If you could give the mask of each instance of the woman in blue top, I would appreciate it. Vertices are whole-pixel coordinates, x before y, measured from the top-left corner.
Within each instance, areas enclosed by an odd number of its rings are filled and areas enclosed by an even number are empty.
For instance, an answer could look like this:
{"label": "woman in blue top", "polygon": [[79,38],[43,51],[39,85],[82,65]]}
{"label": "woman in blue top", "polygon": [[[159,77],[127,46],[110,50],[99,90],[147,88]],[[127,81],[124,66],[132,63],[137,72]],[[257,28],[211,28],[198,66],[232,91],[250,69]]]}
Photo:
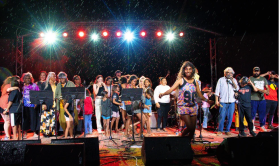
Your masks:
{"label": "woman in blue top", "polygon": [[183,131],[182,136],[187,136],[185,135],[189,133],[190,140],[191,138],[192,140],[195,131],[197,115],[198,106],[196,100],[196,95],[202,99],[202,100],[207,102],[213,105],[213,101],[209,101],[208,99],[204,98],[200,90],[198,82],[193,78],[195,74],[195,67],[191,62],[187,61],[185,62],[184,62],[180,69],[176,82],[174,84],[169,90],[165,92],[160,94],[159,97],[170,94],[173,90],[177,89],[179,94],[178,93],[177,104],[177,108],[180,115],[181,120],[182,120],[186,123],[187,128]]}
{"label": "woman in blue top", "polygon": [[150,124],[150,120],[152,105],[153,94],[153,90],[151,89],[147,89],[145,93],[145,98],[144,109],[143,111],[145,118],[144,117],[145,121],[143,125],[146,123],[147,130],[148,134],[151,134]]}

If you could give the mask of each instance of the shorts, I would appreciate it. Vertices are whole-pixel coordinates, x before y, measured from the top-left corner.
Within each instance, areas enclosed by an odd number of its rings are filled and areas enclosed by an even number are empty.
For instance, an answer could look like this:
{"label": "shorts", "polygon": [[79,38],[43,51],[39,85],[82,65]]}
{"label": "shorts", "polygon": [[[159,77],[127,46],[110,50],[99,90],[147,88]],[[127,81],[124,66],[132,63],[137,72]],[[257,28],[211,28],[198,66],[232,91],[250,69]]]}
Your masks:
{"label": "shorts", "polygon": [[74,113],[71,113],[71,114],[73,118],[73,120],[70,120],[70,118],[66,116],[65,117],[66,111],[64,115],[67,122],[68,121],[73,121],[75,116],[74,117]]}
{"label": "shorts", "polygon": [[197,114],[198,109],[198,105],[196,105],[192,107],[182,105],[178,105],[177,108],[178,113],[181,115],[185,115],[196,116]]}
{"label": "shorts", "polygon": [[151,113],[151,109],[149,110],[145,108],[143,111],[143,113]]}
{"label": "shorts", "polygon": [[117,118],[121,117],[120,116],[119,111],[115,112],[116,111],[111,111],[113,112],[112,117]]}
{"label": "shorts", "polygon": [[120,106],[121,109],[126,110],[126,107],[124,101],[122,101],[122,106]]}
{"label": "shorts", "polygon": [[102,118],[105,119],[110,119],[110,117],[106,117],[102,115]]}
{"label": "shorts", "polygon": [[132,106],[130,105],[126,105],[126,111],[128,116],[132,116],[132,111],[131,110]]}
{"label": "shorts", "polygon": [[10,113],[11,125],[12,127],[17,125],[21,125],[21,119],[22,121],[21,117],[22,119],[21,113]]}

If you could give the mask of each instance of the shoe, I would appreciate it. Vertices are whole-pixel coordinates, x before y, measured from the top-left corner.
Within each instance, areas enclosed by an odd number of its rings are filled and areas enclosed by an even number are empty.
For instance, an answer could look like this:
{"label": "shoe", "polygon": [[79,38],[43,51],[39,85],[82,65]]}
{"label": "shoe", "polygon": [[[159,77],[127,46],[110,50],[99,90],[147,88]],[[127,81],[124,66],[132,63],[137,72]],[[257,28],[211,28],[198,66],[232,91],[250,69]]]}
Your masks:
{"label": "shoe", "polygon": [[156,131],[159,132],[160,132],[160,131],[159,127]]}
{"label": "shoe", "polygon": [[38,136],[35,132],[33,136],[35,138],[37,138]]}
{"label": "shoe", "polygon": [[165,132],[167,131],[165,128],[161,129]]}
{"label": "shoe", "polygon": [[98,133],[102,133],[102,130],[101,129],[97,129]]}
{"label": "shoe", "polygon": [[269,124],[268,129],[274,129],[274,128],[271,124],[270,126]]}
{"label": "shoe", "polygon": [[124,123],[123,125],[122,123],[121,130],[123,130],[125,126],[124,127]]}
{"label": "shoe", "polygon": [[239,131],[239,128],[237,127],[236,126],[235,131]]}
{"label": "shoe", "polygon": [[225,134],[229,136],[230,135],[232,134],[229,132],[225,132]]}
{"label": "shoe", "polygon": [[240,131],[238,135],[240,137],[247,137],[246,133],[244,131]]}
{"label": "shoe", "polygon": [[254,137],[256,137],[256,133],[253,131],[251,131],[250,134]]}
{"label": "shoe", "polygon": [[5,137],[1,139],[1,141],[5,141],[10,140],[10,138],[6,136]]}
{"label": "shoe", "polygon": [[253,131],[256,131],[256,129],[254,125],[253,127]]}
{"label": "shoe", "polygon": [[222,132],[219,131],[215,134],[218,136],[222,135]]}
{"label": "shoe", "polygon": [[260,130],[266,132],[267,131],[263,125],[261,128],[260,126]]}

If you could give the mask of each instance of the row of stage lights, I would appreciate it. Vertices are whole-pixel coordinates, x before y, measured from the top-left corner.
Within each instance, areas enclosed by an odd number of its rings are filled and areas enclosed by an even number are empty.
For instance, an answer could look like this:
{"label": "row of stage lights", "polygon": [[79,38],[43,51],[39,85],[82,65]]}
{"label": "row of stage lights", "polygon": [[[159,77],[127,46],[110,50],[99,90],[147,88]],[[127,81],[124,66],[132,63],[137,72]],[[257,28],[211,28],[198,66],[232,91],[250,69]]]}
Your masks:
{"label": "row of stage lights", "polygon": [[[51,44],[55,42],[58,38],[59,37],[58,33],[50,31],[46,33],[42,32],[39,35],[42,39],[43,37],[46,44]],[[166,35],[163,35],[163,32],[161,31],[157,31],[155,34],[155,36],[159,37],[159,38],[164,36],[166,39],[166,40],[171,41],[174,39],[175,39],[175,33],[171,32],[166,33]],[[124,39],[129,42],[133,40],[134,38],[134,33],[128,30],[123,35]],[[100,37],[100,36],[98,33],[94,33],[90,35],[90,37],[93,41],[97,41]],[[80,38],[84,38],[86,37],[86,33],[83,31],[79,31],[78,30],[77,35]],[[109,32],[105,30],[106,31],[102,31],[101,35],[104,38],[106,38],[110,36]],[[147,36],[147,34],[145,31],[141,31],[139,34],[139,36],[143,38]],[[115,36],[119,38],[122,37],[122,31],[117,31],[115,34]],[[69,36],[67,32],[63,32],[62,35],[65,39],[66,38]],[[178,34],[179,37],[183,37],[184,35],[183,31]]]}

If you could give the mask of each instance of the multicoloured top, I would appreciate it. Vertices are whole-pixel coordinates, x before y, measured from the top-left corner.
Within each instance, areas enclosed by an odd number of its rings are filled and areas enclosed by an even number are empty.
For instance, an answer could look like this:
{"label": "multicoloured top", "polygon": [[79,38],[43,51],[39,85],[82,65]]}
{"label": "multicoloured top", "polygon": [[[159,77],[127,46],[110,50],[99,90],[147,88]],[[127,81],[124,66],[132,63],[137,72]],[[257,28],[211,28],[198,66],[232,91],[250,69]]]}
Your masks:
{"label": "multicoloured top", "polygon": [[23,90],[23,96],[24,106],[27,107],[32,107],[36,106],[34,104],[30,104],[31,100],[30,102],[30,90],[34,91],[38,91],[40,90],[38,86],[36,85],[38,84],[33,83],[32,84],[26,85],[24,85]]}
{"label": "multicoloured top", "polygon": [[196,91],[196,80],[193,81],[193,83],[188,83],[183,77],[183,85],[179,86],[179,93],[177,101],[177,105],[179,106],[183,106],[192,107],[196,105],[196,97],[195,99]]}

